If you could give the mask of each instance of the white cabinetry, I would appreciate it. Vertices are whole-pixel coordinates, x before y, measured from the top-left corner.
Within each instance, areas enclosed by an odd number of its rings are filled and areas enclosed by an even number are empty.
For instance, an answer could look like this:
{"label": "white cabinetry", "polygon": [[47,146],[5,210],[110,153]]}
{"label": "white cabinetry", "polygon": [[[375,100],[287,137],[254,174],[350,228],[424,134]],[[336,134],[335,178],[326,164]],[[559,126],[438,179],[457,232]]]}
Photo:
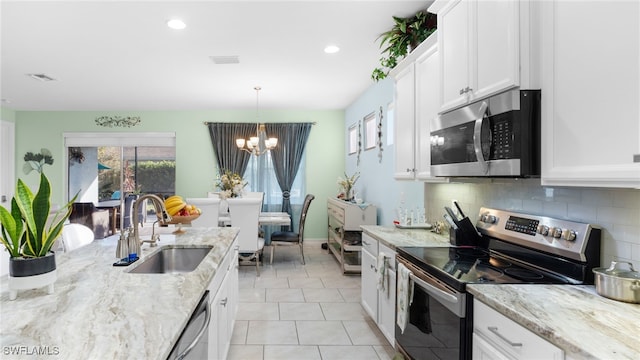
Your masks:
{"label": "white cabinetry", "polygon": [[520,360],[537,359],[562,360],[564,356],[563,350],[550,343],[527,329],[474,298],[474,322],[472,351],[474,360],[483,359],[516,359]]}
{"label": "white cabinetry", "polygon": [[433,180],[430,171],[430,125],[433,118],[437,115],[440,102],[439,81],[439,66],[437,38],[437,31],[427,39],[396,67],[393,72],[395,83],[395,127],[394,131],[395,157],[395,167],[394,178],[401,180]]}
{"label": "white cabinetry", "polygon": [[496,1],[455,0],[436,4],[428,10],[438,13],[438,42],[441,71],[440,85],[441,89],[440,112],[445,112],[508,89],[519,86],[530,88],[535,85],[529,79],[531,73],[529,44],[531,44],[528,28],[530,14],[528,1]]}
{"label": "white cabinetry", "polygon": [[[396,254],[394,250],[380,243],[376,239],[363,232],[362,237],[363,248],[362,255],[361,298],[361,303],[363,307],[368,314],[376,323],[378,327],[389,342],[393,346],[395,342],[396,277],[395,258]],[[381,254],[385,256],[385,274],[386,280],[384,289],[378,289],[378,283],[379,275],[381,270],[378,264],[378,258]]]}
{"label": "white cabinetry", "polygon": [[[543,72],[542,105],[542,185],[553,186],[614,187],[640,188],[640,1],[544,1],[542,5],[542,68]],[[584,21],[584,19],[599,19],[596,21]]]}
{"label": "white cabinetry", "polygon": [[237,239],[221,264],[208,288],[211,295],[210,301],[211,317],[209,328],[208,345],[209,359],[221,360],[226,359],[229,348],[239,301],[238,297],[239,293],[238,284],[238,256]]}

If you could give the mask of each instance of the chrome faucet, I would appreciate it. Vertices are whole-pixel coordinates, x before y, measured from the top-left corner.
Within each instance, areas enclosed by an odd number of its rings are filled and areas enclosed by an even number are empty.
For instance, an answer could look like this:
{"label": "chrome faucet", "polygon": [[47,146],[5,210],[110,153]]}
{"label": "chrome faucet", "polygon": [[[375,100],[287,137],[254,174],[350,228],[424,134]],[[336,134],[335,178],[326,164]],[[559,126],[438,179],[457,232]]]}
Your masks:
{"label": "chrome faucet", "polygon": [[[134,244],[137,248],[145,242],[150,243],[150,246],[157,246],[157,242],[160,236],[155,234],[155,227],[156,223],[164,224],[169,222],[171,220],[171,216],[167,212],[162,199],[156,195],[152,194],[144,194],[134,201],[132,208],[132,216],[133,236]],[[138,222],[139,224],[138,214],[138,210],[141,204],[142,204],[148,199],[153,202],[158,220],[153,223],[152,230],[151,239],[142,241],[139,237]]]}

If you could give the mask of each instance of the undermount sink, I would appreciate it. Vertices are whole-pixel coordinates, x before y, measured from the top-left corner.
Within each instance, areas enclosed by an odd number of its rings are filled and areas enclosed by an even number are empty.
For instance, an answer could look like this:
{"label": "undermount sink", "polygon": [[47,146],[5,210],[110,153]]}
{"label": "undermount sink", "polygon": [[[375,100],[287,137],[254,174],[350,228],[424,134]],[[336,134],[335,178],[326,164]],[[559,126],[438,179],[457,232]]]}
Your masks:
{"label": "undermount sink", "polygon": [[136,267],[129,271],[131,273],[153,274],[186,273],[195,270],[212,248],[212,246],[190,247],[186,247],[164,246],[157,252],[146,258]]}

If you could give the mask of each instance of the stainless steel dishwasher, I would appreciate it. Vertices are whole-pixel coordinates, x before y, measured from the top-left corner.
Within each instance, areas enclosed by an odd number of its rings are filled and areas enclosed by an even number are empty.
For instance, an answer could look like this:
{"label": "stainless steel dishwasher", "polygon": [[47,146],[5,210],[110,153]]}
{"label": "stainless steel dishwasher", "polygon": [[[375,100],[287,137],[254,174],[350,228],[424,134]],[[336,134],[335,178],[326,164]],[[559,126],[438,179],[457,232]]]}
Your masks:
{"label": "stainless steel dishwasher", "polygon": [[177,360],[188,359],[199,360],[208,358],[208,339],[209,325],[211,317],[211,311],[209,303],[209,291],[206,291],[192,315],[167,359],[170,360]]}

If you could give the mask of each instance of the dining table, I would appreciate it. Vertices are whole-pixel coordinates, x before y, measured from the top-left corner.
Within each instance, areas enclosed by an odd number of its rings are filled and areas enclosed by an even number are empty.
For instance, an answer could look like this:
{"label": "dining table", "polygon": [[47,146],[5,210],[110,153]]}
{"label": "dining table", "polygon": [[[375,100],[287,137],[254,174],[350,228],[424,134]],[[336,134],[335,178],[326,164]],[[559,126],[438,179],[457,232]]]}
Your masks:
{"label": "dining table", "polygon": [[[291,218],[289,214],[285,212],[261,212],[258,221],[259,225],[276,225],[291,226]],[[223,226],[227,226],[231,225],[231,218],[228,213],[224,213],[219,215],[219,223]]]}

